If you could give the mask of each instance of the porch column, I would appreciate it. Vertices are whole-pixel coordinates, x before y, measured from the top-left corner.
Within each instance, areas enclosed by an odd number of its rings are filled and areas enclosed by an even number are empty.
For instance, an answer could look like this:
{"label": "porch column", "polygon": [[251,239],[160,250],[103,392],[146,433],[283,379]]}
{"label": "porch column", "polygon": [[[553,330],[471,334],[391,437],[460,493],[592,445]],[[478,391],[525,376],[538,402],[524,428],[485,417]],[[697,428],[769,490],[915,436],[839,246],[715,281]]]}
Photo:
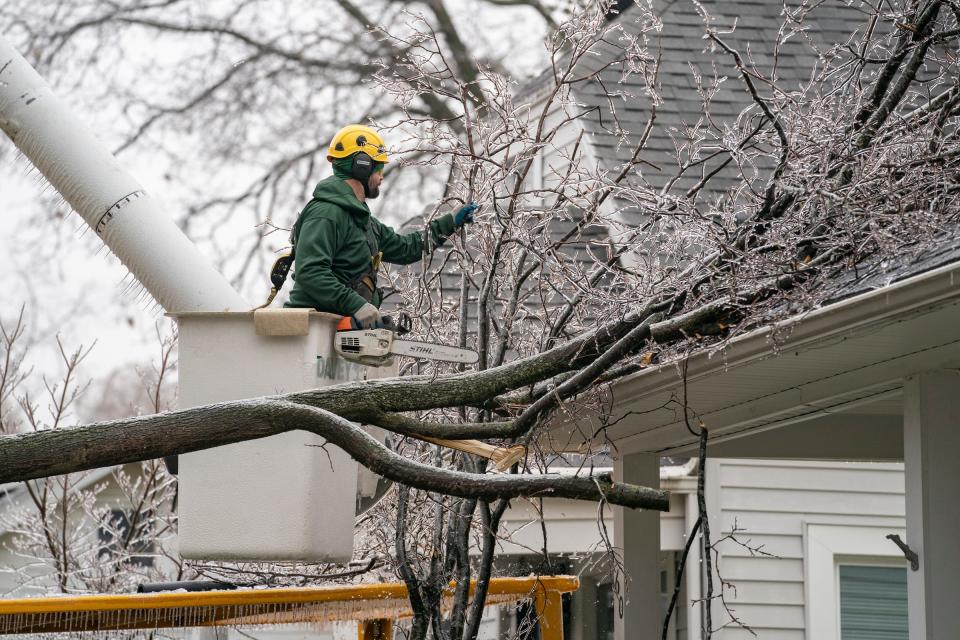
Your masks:
{"label": "porch column", "polygon": [[[621,585],[621,595],[623,599],[622,618],[620,614],[620,605],[616,596],[614,603],[615,640],[659,640],[662,617],[659,583],[660,517],[657,511],[625,509],[613,506],[614,522],[614,545],[622,551],[624,568],[626,572],[626,585]],[[623,456],[616,461],[614,471],[615,481],[632,483],[655,488],[659,488],[659,455],[636,454]]]}
{"label": "porch column", "polygon": [[906,505],[906,542],[919,555],[920,569],[915,572],[908,569],[909,640],[929,640],[956,636],[957,604],[960,600],[960,546],[957,541],[960,530],[960,510],[957,503],[960,486],[960,372],[943,370],[922,373],[907,379],[904,390],[904,446]]}
{"label": "porch column", "polygon": [[[698,539],[691,545],[684,572],[685,590],[685,600],[678,601],[676,616],[685,613],[686,619],[687,638],[691,640],[702,638],[703,616],[703,604],[693,604],[702,598],[701,576],[703,569],[701,563],[701,543]],[[689,536],[693,526],[699,516],[698,496],[695,491],[686,495],[685,508],[685,521],[684,526],[685,536]],[[700,532],[696,535],[700,538]]]}

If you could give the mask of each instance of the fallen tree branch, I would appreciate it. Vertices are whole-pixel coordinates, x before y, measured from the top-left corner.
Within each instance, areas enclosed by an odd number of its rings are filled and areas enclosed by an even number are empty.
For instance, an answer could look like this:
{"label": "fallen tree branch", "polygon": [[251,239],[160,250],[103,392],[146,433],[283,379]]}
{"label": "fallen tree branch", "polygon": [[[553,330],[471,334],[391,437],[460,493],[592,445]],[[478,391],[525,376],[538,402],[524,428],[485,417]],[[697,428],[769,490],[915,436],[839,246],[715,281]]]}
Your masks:
{"label": "fallen tree branch", "polygon": [[342,449],[366,468],[386,478],[418,489],[456,496],[491,500],[527,496],[546,496],[593,501],[604,499],[614,505],[665,511],[669,508],[667,492],[612,481],[609,474],[591,476],[527,475],[485,475],[446,470],[412,461],[392,451],[364,432],[358,425],[327,411],[282,400],[266,398],[223,403],[202,407],[64,429],[55,429],[0,437],[0,482],[21,481],[191,452],[301,429],[318,435]]}

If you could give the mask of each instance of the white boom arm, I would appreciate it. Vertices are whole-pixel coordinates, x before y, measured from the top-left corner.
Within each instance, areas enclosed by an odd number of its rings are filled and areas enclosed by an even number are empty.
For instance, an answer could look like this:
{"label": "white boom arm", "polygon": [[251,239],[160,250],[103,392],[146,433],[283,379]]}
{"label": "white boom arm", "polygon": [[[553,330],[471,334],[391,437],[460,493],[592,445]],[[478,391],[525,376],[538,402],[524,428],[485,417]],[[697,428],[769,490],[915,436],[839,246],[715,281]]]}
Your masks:
{"label": "white boom arm", "polygon": [[168,312],[247,310],[251,307],[160,208],[157,202],[121,165],[88,128],[75,117],[25,59],[0,34],[0,128],[78,213],[161,306]]}

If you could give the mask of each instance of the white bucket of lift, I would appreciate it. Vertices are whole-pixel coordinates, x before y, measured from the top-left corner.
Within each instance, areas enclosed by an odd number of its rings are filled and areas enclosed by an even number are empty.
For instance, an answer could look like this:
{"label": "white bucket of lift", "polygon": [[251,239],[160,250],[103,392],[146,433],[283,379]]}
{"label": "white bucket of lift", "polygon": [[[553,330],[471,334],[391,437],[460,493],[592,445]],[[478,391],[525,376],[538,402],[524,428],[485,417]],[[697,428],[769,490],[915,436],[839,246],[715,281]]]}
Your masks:
{"label": "white bucket of lift", "polygon": [[[307,432],[297,431],[179,456],[179,531],[180,553],[184,558],[259,561],[282,560],[345,562],[351,560],[357,499],[358,465],[340,449]],[[333,335],[339,316],[303,310],[270,310],[273,322],[254,324],[253,313],[188,313],[175,315],[179,325],[179,407],[184,408],[224,401],[292,392],[366,378],[387,376],[393,368],[374,369],[343,360],[333,352]]]}

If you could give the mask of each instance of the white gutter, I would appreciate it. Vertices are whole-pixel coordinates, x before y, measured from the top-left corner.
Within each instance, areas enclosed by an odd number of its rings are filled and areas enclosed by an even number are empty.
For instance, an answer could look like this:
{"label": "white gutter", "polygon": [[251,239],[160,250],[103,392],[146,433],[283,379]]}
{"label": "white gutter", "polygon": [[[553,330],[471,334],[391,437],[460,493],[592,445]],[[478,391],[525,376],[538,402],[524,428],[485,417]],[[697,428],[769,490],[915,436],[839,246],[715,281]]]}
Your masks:
{"label": "white gutter", "polygon": [[[960,300],[960,264],[952,263],[875,290],[852,297],[754,330],[733,339],[719,348],[700,351],[690,357],[687,369],[687,380],[691,381],[773,356],[780,352],[805,349],[827,340],[850,337],[910,316],[923,314],[935,308]],[[615,383],[613,392],[622,400],[654,393],[678,382],[676,363],[667,363],[644,370]],[[788,337],[778,339],[778,350],[772,349],[773,337],[777,333]]]}
{"label": "white gutter", "polygon": [[47,179],[167,312],[247,310],[251,307],[209,262],[144,189],[120,164],[87,127],[74,116],[30,65],[4,38],[0,35],[0,128]]}

